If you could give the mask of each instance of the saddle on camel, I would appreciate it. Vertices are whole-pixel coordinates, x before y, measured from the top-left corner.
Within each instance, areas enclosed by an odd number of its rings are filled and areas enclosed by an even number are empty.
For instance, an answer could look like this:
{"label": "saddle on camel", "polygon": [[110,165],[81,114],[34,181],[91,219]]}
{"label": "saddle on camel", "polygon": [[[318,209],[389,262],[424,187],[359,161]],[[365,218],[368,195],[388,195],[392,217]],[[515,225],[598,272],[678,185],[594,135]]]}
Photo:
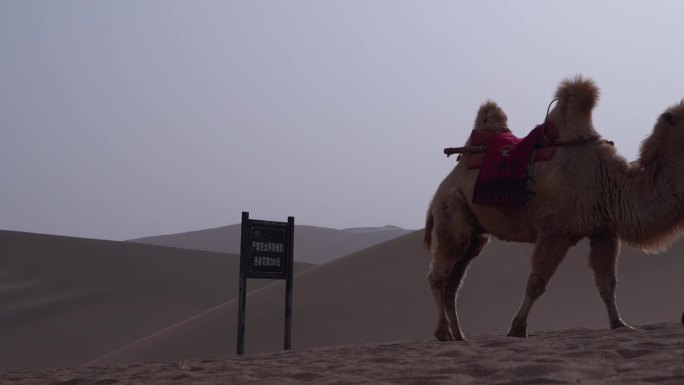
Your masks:
{"label": "saddle on camel", "polygon": [[580,145],[591,142],[612,143],[595,136],[580,136],[573,138],[561,139],[557,128],[553,121],[548,119],[548,109],[547,116],[544,123],[536,126],[525,138],[516,137],[507,127],[491,130],[473,130],[468,141],[468,146],[444,149],[444,153],[448,156],[459,153],[459,162],[462,154],[469,153],[467,169],[480,169],[473,193],[473,203],[487,205],[507,205],[524,204],[527,196],[534,195],[534,191],[529,191],[527,187],[528,182],[533,176],[533,168],[534,162],[551,160],[558,146]]}

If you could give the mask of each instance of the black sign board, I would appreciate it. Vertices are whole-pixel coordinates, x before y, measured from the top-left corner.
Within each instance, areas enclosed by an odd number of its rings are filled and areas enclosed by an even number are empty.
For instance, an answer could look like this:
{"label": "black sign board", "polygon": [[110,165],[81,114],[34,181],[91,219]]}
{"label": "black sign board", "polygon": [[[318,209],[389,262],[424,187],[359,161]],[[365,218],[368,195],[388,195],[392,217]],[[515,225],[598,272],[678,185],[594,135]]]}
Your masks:
{"label": "black sign board", "polygon": [[249,264],[248,278],[257,278],[264,277],[285,279],[287,259],[287,224],[261,221],[252,221],[249,234],[250,238]]}
{"label": "black sign board", "polygon": [[240,271],[238,328],[237,354],[244,354],[245,309],[246,303],[246,286],[247,278],[286,279],[285,318],[285,326],[284,349],[288,351],[291,347],[292,290],[293,262],[294,217],[288,217],[288,223],[257,220],[249,220],[249,212],[242,212],[241,252]]}

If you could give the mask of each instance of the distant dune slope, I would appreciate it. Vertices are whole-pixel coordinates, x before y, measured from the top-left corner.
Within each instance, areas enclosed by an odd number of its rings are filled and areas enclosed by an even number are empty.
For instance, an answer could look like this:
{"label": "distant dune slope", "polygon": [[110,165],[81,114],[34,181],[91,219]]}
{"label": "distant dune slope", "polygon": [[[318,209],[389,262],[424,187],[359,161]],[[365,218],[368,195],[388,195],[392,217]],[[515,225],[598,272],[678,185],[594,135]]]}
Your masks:
{"label": "distant dune slope", "polygon": [[[296,261],[317,264],[322,264],[332,260],[394,238],[407,234],[412,231],[393,226],[344,229],[340,230],[328,228],[300,225],[295,225],[295,238],[294,257]],[[241,225],[237,224],[223,227],[182,233],[141,238],[129,240],[131,242],[218,252],[226,252],[239,254]]]}
{"label": "distant dune slope", "polygon": [[[8,231],[0,231],[0,370],[75,366],[235,297],[238,289],[239,256],[223,254],[129,243],[65,237]],[[272,282],[260,280],[251,280],[247,289],[257,288]],[[298,271],[312,265],[297,264]]]}
{"label": "distant dune slope", "polygon": [[[418,231],[303,272],[295,276],[294,297],[293,348],[297,349],[345,344],[431,338],[435,325],[435,307],[426,279],[430,255],[421,249],[422,231]],[[530,245],[494,241],[474,263],[467,275],[460,297],[459,308],[463,328],[466,334],[493,333],[504,337],[511,319],[521,301],[529,268]],[[641,324],[678,319],[683,309],[682,294],[684,290],[684,258],[681,254],[684,245],[680,242],[669,252],[658,255],[644,255],[627,247],[623,249],[619,270],[618,302],[626,322]],[[103,364],[218,357],[235,354],[237,307],[236,302],[226,302],[220,306],[102,357],[94,364]],[[533,309],[530,320],[530,331],[579,327],[607,327],[607,317],[602,303],[594,288],[590,271],[586,266],[589,245],[583,242],[572,249],[542,298]],[[283,284],[277,284],[251,292],[248,297],[246,353],[282,350],[283,326]]]}

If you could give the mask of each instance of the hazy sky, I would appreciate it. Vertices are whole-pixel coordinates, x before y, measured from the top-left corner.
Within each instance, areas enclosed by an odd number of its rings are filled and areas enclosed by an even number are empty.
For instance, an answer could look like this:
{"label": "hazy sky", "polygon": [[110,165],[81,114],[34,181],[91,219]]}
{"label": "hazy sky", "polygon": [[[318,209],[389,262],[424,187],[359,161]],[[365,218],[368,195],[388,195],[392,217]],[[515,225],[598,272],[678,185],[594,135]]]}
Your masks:
{"label": "hazy sky", "polygon": [[512,130],[521,136],[542,120],[557,85],[564,78],[581,72],[595,80],[603,92],[593,119],[598,130],[630,160],[635,159],[640,141],[649,133],[658,114],[684,97],[684,54],[682,32],[683,1],[411,1],[387,0],[189,1],[58,1],[2,0],[0,6],[0,229],[122,240],[142,236],[202,229],[240,222],[241,210],[261,219],[282,220],[295,215],[297,223],[339,228],[390,224],[420,229],[432,193],[456,162],[443,156],[442,148],[461,145],[469,135],[478,105],[491,97],[507,112]]}

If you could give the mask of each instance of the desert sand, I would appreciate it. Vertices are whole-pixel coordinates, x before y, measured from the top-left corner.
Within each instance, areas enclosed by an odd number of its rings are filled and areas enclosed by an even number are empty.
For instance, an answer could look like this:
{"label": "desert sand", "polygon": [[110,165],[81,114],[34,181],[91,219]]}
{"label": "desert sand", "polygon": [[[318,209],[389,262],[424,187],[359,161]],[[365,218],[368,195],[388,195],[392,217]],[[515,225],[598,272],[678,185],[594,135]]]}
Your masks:
{"label": "desert sand", "polygon": [[[646,377],[678,376],[682,344],[681,324],[684,260],[682,242],[660,255],[645,255],[625,246],[620,262],[617,296],[625,321],[634,325],[652,325],[635,332],[610,332],[603,304],[595,290],[586,262],[588,253],[586,241],[573,248],[532,313],[529,331],[537,336],[525,341],[503,338],[522,296],[529,268],[530,245],[494,242],[472,263],[458,301],[463,328],[470,341],[462,345],[433,342],[436,315],[426,278],[430,255],[421,248],[422,232],[418,231],[297,273],[294,280],[293,352],[282,353],[284,297],[283,282],[248,281],[246,357],[235,357],[237,264],[230,255],[116,242],[109,242],[6,232],[1,233],[0,306],[0,371],[3,382],[31,383],[33,375],[45,382],[89,380],[93,383],[135,382],[137,374],[144,383],[163,382],[175,377],[186,382],[205,382],[268,383],[267,373],[282,373],[271,382],[295,382],[310,379],[312,383],[379,382],[427,383],[476,377],[481,364],[485,383],[512,383],[513,379],[579,376],[587,381],[600,375],[589,370],[637,365]],[[567,372],[557,369],[567,364],[542,361],[556,350],[571,358]],[[525,357],[521,349],[539,350],[538,358]],[[446,355],[437,367],[429,361],[440,354]],[[619,376],[639,375],[635,366],[632,372],[616,372]],[[514,369],[535,363],[538,369]]]}
{"label": "desert sand", "polygon": [[[430,255],[421,248],[422,233],[418,231],[297,274],[294,280],[293,349],[302,349],[349,344],[432,338],[436,322],[435,305],[426,280]],[[465,279],[459,301],[461,324],[466,334],[505,334],[521,300],[530,266],[529,261],[532,246],[518,243],[492,242],[480,257],[474,261]],[[87,364],[124,364],[142,361],[200,359],[236,354],[237,301],[229,301],[140,340],[97,358]],[[682,301],[684,262],[678,247],[661,255],[645,255],[625,246],[621,256],[617,298],[627,323],[646,324],[677,320],[684,309]],[[594,287],[591,270],[587,267],[588,245],[584,241],[571,251],[530,316],[531,332],[548,329],[559,330],[578,327],[609,327],[604,306]],[[253,291],[248,295],[245,351],[249,354],[282,350],[284,309],[284,284],[280,282]]]}
{"label": "desert sand", "polygon": [[464,342],[439,342],[433,339],[411,340],[302,350],[278,353],[257,354],[240,357],[216,357],[211,359],[142,363],[120,366],[97,366],[45,371],[17,371],[0,374],[0,382],[11,384],[226,384],[416,384],[614,384],[680,384],[684,382],[684,328],[678,322],[643,326],[637,330],[617,330],[576,328],[558,331],[542,331],[524,340],[500,335],[477,335]]}
{"label": "desert sand", "polygon": [[[79,365],[95,357],[137,340],[177,322],[237,297],[238,288],[235,280],[239,272],[239,257],[235,255],[195,251],[119,242],[7,231],[0,231],[0,370],[28,368],[50,368]],[[269,281],[252,281],[248,289],[254,289],[269,284]],[[296,272],[312,266],[305,264],[296,264]]]}

